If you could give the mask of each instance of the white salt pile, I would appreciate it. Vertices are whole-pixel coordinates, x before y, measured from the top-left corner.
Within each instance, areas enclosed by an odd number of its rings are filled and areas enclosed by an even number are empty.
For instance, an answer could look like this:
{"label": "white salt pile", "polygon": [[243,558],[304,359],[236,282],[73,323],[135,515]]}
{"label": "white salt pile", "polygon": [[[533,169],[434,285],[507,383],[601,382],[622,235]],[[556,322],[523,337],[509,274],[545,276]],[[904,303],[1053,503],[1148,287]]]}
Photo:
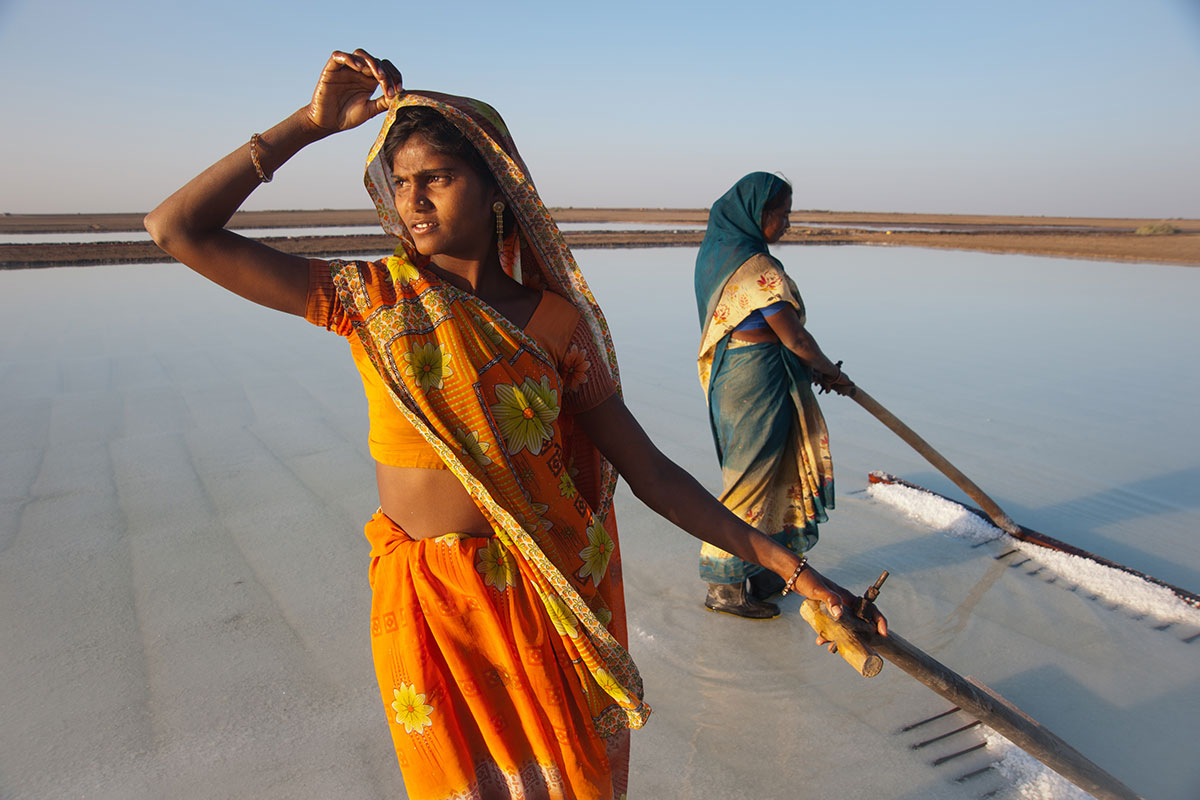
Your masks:
{"label": "white salt pile", "polygon": [[1190,606],[1168,589],[1131,574],[1073,555],[1054,551],[1038,545],[1014,539],[961,505],[940,496],[899,484],[870,483],[867,490],[869,497],[901,510],[910,519],[938,531],[973,542],[982,542],[1002,538],[1004,545],[1020,551],[1041,565],[1097,597],[1124,607],[1132,613],[1149,616],[1161,621],[1200,626],[1200,610]]}
{"label": "white salt pile", "polygon": [[1071,783],[1015,745],[1002,735],[985,727],[984,732],[988,752],[996,757],[995,767],[1000,774],[1011,783],[1014,796],[1027,800],[1092,800],[1093,796]]}
{"label": "white salt pile", "polygon": [[899,484],[869,483],[867,491],[869,496],[903,511],[910,518],[940,532],[975,542],[990,541],[1006,535],[998,528],[969,511],[963,506],[940,496]]}

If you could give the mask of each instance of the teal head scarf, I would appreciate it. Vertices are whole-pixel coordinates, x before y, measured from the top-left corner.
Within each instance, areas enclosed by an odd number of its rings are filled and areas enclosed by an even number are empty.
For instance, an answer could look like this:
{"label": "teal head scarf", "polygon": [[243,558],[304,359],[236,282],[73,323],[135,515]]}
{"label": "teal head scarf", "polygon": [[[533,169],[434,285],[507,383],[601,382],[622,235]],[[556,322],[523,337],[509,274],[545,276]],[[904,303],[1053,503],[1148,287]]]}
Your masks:
{"label": "teal head scarf", "polygon": [[702,330],[712,314],[728,279],[743,263],[756,254],[769,252],[761,227],[762,212],[766,204],[780,190],[790,185],[777,175],[759,171],[746,175],[715,202],[710,210],[706,232],[697,257],[695,272],[695,289],[700,325]]}

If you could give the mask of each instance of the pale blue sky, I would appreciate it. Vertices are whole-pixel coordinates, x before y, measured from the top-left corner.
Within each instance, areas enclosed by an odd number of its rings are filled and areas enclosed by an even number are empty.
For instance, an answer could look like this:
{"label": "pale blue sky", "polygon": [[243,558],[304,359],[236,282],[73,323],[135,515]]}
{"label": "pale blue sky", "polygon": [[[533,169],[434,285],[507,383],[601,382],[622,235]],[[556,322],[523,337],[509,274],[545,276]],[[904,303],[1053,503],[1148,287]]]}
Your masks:
{"label": "pale blue sky", "polygon": [[[547,204],[705,207],[748,170],[781,171],[796,184],[796,208],[1200,218],[1200,0],[1009,0],[1005,2],[601,2],[428,2],[410,3],[127,0],[0,0],[0,68],[4,72],[0,212],[144,211],[209,163],[305,103],[329,51],[361,46],[398,64],[407,85],[475,96],[492,102],[505,116]],[[375,122],[305,150],[250,199],[248,208],[349,208],[369,205],[361,183],[361,162],[378,129]]]}

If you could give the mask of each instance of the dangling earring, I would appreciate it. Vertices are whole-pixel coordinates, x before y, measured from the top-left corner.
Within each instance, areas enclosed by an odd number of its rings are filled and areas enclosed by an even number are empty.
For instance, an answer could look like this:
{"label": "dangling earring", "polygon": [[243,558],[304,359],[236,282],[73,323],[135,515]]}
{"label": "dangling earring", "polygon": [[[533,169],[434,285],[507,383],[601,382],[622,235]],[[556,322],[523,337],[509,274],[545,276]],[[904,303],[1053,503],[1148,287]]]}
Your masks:
{"label": "dangling earring", "polygon": [[504,240],[503,217],[505,206],[503,202],[498,200],[493,205],[496,222],[497,246],[498,255],[502,269],[519,283],[522,283],[522,276],[520,258],[520,250],[519,227],[514,234],[514,242],[511,253],[506,254]]}
{"label": "dangling earring", "polygon": [[505,204],[501,201],[497,200],[493,205],[492,209],[495,215],[497,240],[497,250],[498,254],[503,252],[503,243],[504,239],[503,232],[503,213],[505,209]]}

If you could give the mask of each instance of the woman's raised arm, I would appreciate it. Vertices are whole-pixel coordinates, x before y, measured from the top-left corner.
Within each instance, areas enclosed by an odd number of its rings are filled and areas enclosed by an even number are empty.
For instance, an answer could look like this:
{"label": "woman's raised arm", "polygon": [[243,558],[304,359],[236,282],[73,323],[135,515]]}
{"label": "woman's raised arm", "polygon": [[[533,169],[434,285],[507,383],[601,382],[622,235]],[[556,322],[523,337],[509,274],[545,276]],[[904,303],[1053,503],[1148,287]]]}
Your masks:
{"label": "woman's raised arm", "polygon": [[[304,315],[308,284],[307,261],[226,230],[224,226],[254,189],[304,146],[337,132],[357,127],[384,110],[402,88],[401,75],[389,61],[381,61],[360,49],[351,54],[335,51],[326,63],[310,103],[205,170],[165,200],[144,219],[147,231],[163,250],[192,269],[237,294],[262,305],[297,315]],[[383,89],[379,98],[371,99],[376,88]]]}

